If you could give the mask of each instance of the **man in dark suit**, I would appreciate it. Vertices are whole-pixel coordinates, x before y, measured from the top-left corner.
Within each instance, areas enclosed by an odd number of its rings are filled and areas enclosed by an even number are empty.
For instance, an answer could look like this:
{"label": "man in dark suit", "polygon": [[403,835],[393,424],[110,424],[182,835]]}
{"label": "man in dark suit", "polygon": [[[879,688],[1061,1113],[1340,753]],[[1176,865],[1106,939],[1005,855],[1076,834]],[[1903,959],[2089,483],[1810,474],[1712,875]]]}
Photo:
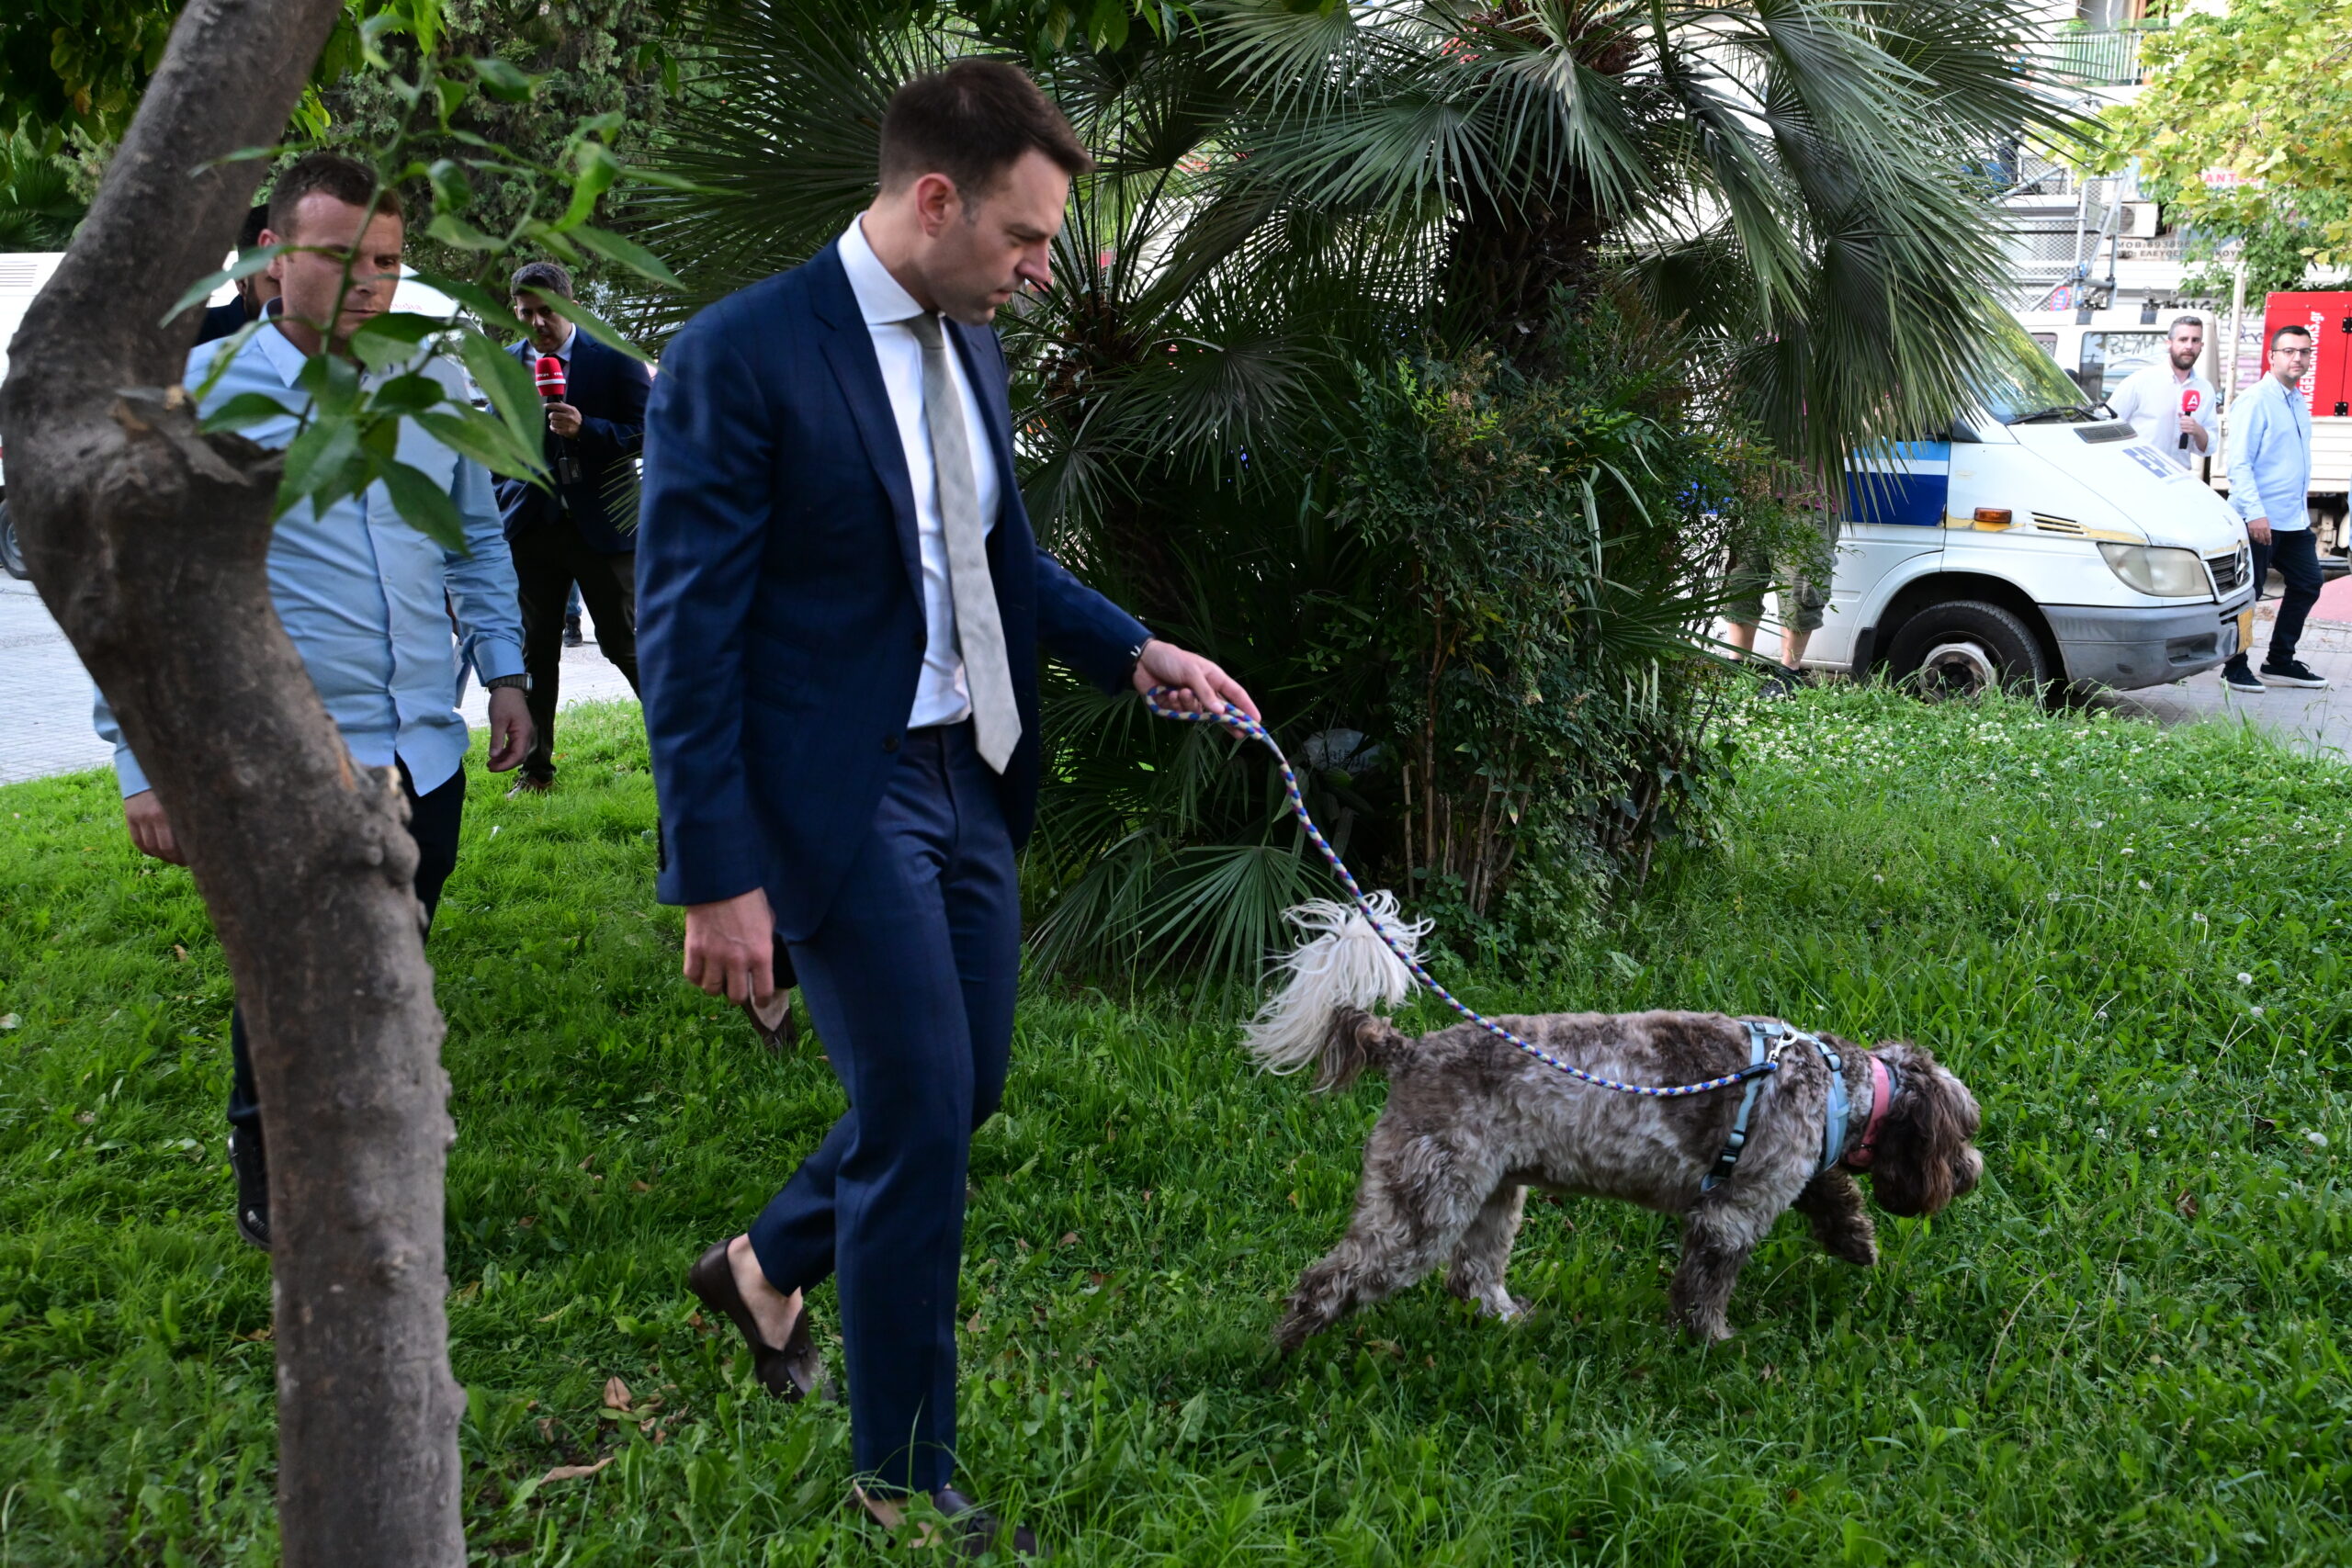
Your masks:
{"label": "man in dark suit", "polygon": [[[236,299],[206,310],[196,342],[199,344],[231,337],[249,322],[260,319],[268,301],[279,296],[279,282],[266,269],[235,281]],[[253,207],[240,231],[236,253],[240,259],[261,244],[261,234],[267,225],[268,207],[266,202]]]}
{"label": "man in dark suit", "polygon": [[911,1493],[928,1494],[963,1544],[1035,1549],[953,1489],[957,1280],[970,1134],[996,1109],[1006,1078],[1020,953],[1015,852],[1031,826],[1039,769],[1036,658],[1041,644],[1106,691],[1168,686],[1188,708],[1251,702],[1216,664],[1165,644],[1037,548],[1016,486],[1006,362],[989,321],[1023,286],[1044,287],[1071,177],[1090,164],[1061,116],[1014,67],[970,59],[900,88],[884,116],[877,199],[815,259],[704,310],[671,343],[650,407],[639,567],[647,725],[662,816],[662,900],[686,906],[685,976],[738,1001],[772,990],[772,941],[782,938],[850,1108],[744,1235],[714,1246],[689,1271],[691,1288],[737,1325],[771,1392],[798,1398],[821,1380],[801,1293],[830,1277],[837,1282],[860,1501],[895,1527]]}
{"label": "man in dark suit", "polygon": [[497,494],[516,572],[531,711],[537,739],[510,795],[545,792],[554,785],[553,743],[565,616],[572,587],[578,584],[604,654],[637,690],[634,535],[628,523],[651,379],[642,364],[582,334],[561,310],[573,298],[571,276],[558,264],[536,261],[518,269],[511,286],[511,307],[530,335],[509,350],[528,367],[549,355],[565,364],[565,395],[547,405],[546,460],[552,487],[502,479]]}

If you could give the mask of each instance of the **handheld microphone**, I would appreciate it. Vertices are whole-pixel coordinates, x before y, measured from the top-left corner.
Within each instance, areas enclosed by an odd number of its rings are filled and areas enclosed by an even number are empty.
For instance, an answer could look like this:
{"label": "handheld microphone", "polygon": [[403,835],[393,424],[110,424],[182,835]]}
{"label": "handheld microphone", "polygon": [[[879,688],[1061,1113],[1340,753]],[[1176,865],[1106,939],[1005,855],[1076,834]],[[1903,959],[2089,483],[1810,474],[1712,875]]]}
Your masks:
{"label": "handheld microphone", "polygon": [[[2179,414],[2181,423],[2191,422],[2201,405],[2201,391],[2193,388],[2184,388],[2181,393]],[[2178,449],[2185,451],[2188,449],[2190,445],[2188,434],[2185,428],[2178,433],[2177,443]]]}
{"label": "handheld microphone", "polygon": [[[545,355],[537,359],[534,374],[536,384],[546,403],[553,404],[564,401],[567,390],[564,361],[552,355]],[[560,486],[578,482],[579,477],[569,437],[558,437],[560,443],[555,457],[555,480]]]}

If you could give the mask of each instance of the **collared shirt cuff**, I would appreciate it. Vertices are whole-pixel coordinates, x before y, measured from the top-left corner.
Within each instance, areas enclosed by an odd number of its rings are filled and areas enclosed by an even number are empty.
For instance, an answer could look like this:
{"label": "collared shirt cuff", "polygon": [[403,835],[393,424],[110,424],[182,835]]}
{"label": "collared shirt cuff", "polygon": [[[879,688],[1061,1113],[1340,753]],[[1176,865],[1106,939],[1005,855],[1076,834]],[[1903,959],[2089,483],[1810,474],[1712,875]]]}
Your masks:
{"label": "collared shirt cuff", "polygon": [[126,799],[153,788],[128,744],[118,744],[115,754],[114,764],[121,796]]}
{"label": "collared shirt cuff", "polygon": [[525,667],[519,644],[502,636],[481,637],[472,649],[477,677],[485,682],[504,676],[524,673]]}

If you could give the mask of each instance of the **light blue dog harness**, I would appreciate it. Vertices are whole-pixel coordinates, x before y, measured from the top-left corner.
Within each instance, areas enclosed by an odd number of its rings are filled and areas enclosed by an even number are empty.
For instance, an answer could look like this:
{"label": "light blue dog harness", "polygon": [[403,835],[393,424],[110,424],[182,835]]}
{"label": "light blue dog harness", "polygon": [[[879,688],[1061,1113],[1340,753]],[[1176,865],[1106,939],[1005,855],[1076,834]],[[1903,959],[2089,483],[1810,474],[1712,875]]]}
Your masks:
{"label": "light blue dog harness", "polygon": [[[1823,1154],[1813,1174],[1817,1177],[1841,1163],[1850,1105],[1840,1053],[1821,1038],[1792,1029],[1778,1020],[1742,1020],[1749,1034],[1751,1048],[1750,1071],[1733,1128],[1711,1171],[1701,1181],[1702,1193],[1710,1192],[1731,1178],[1748,1142],[1751,1114],[1767,1075],[1767,1064],[1776,1068],[1780,1055],[1791,1041],[1810,1044],[1818,1052],[1829,1072],[1829,1088],[1823,1131]],[[1880,1107],[1874,1104],[1871,1125],[1874,1132]]]}

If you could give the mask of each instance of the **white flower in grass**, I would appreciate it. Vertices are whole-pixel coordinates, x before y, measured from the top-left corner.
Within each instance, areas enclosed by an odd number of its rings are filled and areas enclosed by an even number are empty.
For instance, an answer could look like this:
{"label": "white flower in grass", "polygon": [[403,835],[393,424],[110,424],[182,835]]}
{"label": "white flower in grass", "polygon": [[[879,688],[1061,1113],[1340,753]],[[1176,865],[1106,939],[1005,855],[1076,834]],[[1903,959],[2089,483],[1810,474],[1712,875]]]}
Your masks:
{"label": "white flower in grass", "polygon": [[2142,891],[2152,891],[2152,884],[2143,879],[2137,882],[2137,888]]}
{"label": "white flower in grass", "polygon": [[2302,1136],[2316,1148],[2324,1150],[2329,1146],[2329,1141],[2324,1134],[2314,1129],[2304,1129]]}
{"label": "white flower in grass", "polygon": [[2057,890],[2052,890],[2047,895],[2047,901],[2052,904],[2057,904],[2061,902],[2062,896]]}
{"label": "white flower in grass", "polygon": [[2258,1018],[2264,1016],[2266,1010],[2262,1005],[2253,1005],[2250,1010],[2252,1015]]}
{"label": "white flower in grass", "polygon": [[2242,985],[2250,985],[2253,977],[2250,973],[2242,971],[2237,974],[2237,980]]}
{"label": "white flower in grass", "polygon": [[2193,912],[2190,917],[2192,923],[2207,924],[2207,918],[2202,912]]}

